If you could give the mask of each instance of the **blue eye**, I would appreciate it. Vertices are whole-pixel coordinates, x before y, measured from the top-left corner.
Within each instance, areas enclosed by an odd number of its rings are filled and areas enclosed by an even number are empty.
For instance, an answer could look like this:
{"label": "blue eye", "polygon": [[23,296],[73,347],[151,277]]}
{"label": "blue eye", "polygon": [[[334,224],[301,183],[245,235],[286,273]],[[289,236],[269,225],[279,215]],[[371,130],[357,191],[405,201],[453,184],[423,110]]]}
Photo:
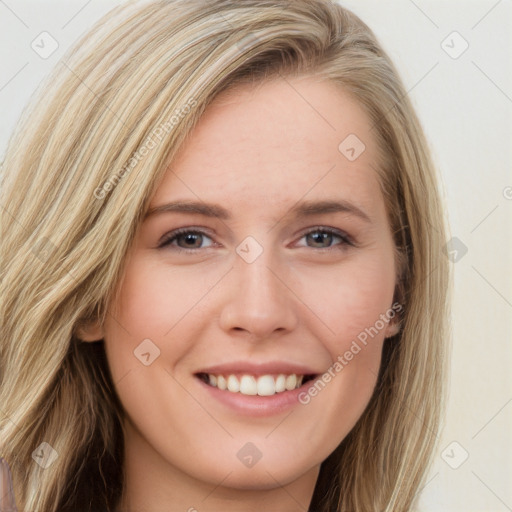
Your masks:
{"label": "blue eye", "polygon": [[[194,252],[198,250],[213,246],[214,242],[204,231],[187,228],[182,228],[172,232],[165,236],[158,246],[158,249],[168,247],[178,251]],[[346,245],[355,246],[349,236],[343,232],[329,228],[318,227],[302,235],[300,240],[305,239],[309,242],[315,244],[328,244],[327,246],[309,245],[299,245],[302,247],[308,247],[324,251],[335,249],[343,249]],[[206,238],[210,243],[206,245],[202,245]],[[336,245],[335,239],[341,240]]]}

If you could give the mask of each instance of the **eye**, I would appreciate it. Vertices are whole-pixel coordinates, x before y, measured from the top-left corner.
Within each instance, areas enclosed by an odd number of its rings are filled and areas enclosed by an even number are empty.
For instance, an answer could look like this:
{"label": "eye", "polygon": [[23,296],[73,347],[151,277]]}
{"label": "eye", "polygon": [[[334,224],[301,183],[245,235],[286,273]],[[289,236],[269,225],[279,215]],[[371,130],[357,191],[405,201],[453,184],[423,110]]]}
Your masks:
{"label": "eye", "polygon": [[[181,228],[165,235],[159,244],[157,248],[170,248],[177,251],[188,251],[192,252],[201,249],[212,247],[214,243],[209,235],[205,232],[201,230],[188,228]],[[301,240],[306,238],[306,245],[299,244],[300,247],[310,247],[316,249],[325,250],[342,249],[349,245],[354,247],[354,244],[346,233],[332,228],[318,227],[303,234]],[[210,241],[207,245],[203,245],[206,239]],[[339,242],[335,243],[337,238]]]}
{"label": "eye", "polygon": [[[329,250],[338,248],[341,249],[348,245],[353,246],[354,244],[346,233],[332,228],[318,227],[312,230],[311,230],[304,234],[301,239],[305,238],[306,242],[311,242],[315,245],[312,246],[306,245],[318,249],[325,249]],[[335,239],[339,239],[340,243],[332,245]]]}
{"label": "eye", "polygon": [[192,230],[189,228],[183,228],[174,231],[164,236],[163,240],[159,243],[158,248],[162,248],[171,246],[177,250],[191,250],[202,249],[213,245],[213,242],[205,246],[202,246],[204,239],[212,240],[205,232],[198,230]]}

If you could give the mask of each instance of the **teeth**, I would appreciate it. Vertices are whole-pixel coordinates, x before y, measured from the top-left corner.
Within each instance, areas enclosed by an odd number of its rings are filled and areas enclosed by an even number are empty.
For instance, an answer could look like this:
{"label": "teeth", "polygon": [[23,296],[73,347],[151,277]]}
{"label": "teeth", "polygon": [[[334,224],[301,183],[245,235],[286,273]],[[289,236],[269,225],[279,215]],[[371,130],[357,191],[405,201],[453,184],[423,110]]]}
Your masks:
{"label": "teeth", "polygon": [[277,378],[275,382],[275,391],[278,392],[282,392],[286,390],[286,376],[282,374],[280,374]]}
{"label": "teeth", "polygon": [[216,387],[221,390],[226,390],[230,392],[253,396],[255,395],[264,396],[269,396],[289,390],[293,390],[301,386],[303,381],[303,375],[298,376],[295,374],[286,375],[280,374],[276,377],[269,375],[265,375],[257,377],[250,375],[242,375],[240,379],[234,375],[228,375],[227,378],[221,375],[208,374],[208,381],[211,386]]}
{"label": "teeth", "polygon": [[269,375],[265,375],[258,378],[257,383],[257,394],[260,396],[269,396],[274,395],[276,391],[275,388],[275,381],[273,377]]}
{"label": "teeth", "polygon": [[257,384],[256,379],[252,376],[247,375],[243,375],[240,381],[240,386],[239,390],[241,394],[250,395],[257,395]]}
{"label": "teeth", "polygon": [[227,389],[231,392],[239,392],[240,390],[240,384],[238,380],[234,375],[230,375],[227,380]]}
{"label": "teeth", "polygon": [[227,384],[225,379],[223,376],[219,375],[217,378],[217,387],[222,390],[226,390],[227,388]]}
{"label": "teeth", "polygon": [[293,375],[289,375],[286,379],[286,383],[285,385],[287,390],[292,390],[296,388],[297,380],[297,378],[295,374],[291,374]]}

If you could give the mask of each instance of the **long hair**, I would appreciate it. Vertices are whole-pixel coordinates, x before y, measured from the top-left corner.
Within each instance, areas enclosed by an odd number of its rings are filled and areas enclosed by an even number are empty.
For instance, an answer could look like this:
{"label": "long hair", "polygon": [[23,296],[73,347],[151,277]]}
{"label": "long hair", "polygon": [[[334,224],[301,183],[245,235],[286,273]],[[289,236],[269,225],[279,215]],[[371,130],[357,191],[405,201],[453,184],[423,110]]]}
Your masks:
{"label": "long hair", "polygon": [[11,465],[17,502],[22,510],[42,512],[114,510],[123,487],[123,456],[122,411],[107,364],[103,343],[81,343],[76,328],[94,319],[104,319],[122,273],[125,256],[161,177],[186,137],[217,94],[239,84],[272,78],[311,75],[328,78],[353,97],[369,115],[382,157],[377,170],[401,265],[395,297],[403,306],[400,333],[385,342],[380,374],[370,403],[352,431],[322,465],[310,510],[326,512],[409,511],[431,460],[442,411],[446,352],[448,261],[442,253],[447,234],[435,172],[423,132],[396,69],[370,29],[359,18],[331,0],[162,0],[124,3],[102,18],[65,56],[32,99],[10,141],[2,167],[1,196],[0,453]]}

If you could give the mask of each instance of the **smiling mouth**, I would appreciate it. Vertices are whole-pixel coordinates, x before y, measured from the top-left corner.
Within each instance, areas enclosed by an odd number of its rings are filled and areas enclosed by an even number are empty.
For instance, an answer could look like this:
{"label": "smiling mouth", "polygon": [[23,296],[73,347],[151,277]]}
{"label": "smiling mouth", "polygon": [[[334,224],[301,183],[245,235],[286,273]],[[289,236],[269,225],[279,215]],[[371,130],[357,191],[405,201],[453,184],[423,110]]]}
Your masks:
{"label": "smiling mouth", "polygon": [[248,374],[236,375],[231,374],[227,375],[204,373],[199,373],[195,375],[208,385],[219,389],[219,390],[251,396],[271,396],[280,393],[297,389],[309,381],[315,378],[314,374],[303,375],[293,374],[262,375],[258,376]]}

